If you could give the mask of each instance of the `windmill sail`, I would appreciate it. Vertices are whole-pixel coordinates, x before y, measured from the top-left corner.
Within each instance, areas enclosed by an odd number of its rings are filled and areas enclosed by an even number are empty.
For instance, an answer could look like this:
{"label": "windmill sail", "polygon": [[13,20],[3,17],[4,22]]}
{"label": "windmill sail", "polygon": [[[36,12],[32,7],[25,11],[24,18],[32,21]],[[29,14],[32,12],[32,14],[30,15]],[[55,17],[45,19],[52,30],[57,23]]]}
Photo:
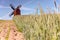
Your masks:
{"label": "windmill sail", "polygon": [[11,17],[14,13],[12,12],[9,16]]}
{"label": "windmill sail", "polygon": [[14,11],[15,9],[11,3],[10,6]]}
{"label": "windmill sail", "polygon": [[57,5],[55,0],[54,0],[54,4],[57,9]]}

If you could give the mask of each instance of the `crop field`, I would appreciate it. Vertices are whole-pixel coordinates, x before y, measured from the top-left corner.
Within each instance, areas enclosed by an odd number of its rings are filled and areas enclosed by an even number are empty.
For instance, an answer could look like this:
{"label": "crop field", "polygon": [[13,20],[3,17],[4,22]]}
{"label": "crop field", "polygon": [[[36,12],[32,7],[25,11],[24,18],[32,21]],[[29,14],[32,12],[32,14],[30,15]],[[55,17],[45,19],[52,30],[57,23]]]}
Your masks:
{"label": "crop field", "polygon": [[14,21],[19,31],[24,33],[24,36],[26,40],[60,40],[60,14],[43,14],[39,15],[26,15],[18,16],[18,15],[14,17],[13,16],[13,21]]}
{"label": "crop field", "polygon": [[0,20],[0,40],[24,40],[24,38],[23,33],[19,32],[16,27],[16,26],[12,20]]}

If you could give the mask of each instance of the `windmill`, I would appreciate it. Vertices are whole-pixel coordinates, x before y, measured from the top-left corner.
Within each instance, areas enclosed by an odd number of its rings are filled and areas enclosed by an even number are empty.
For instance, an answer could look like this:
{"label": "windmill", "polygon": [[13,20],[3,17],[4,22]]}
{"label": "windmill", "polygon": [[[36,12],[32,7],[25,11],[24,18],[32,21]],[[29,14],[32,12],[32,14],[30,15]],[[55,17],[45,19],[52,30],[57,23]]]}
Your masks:
{"label": "windmill", "polygon": [[21,8],[21,5],[18,5],[15,9],[14,7],[11,3],[10,6],[13,10],[13,11],[9,16],[15,15],[13,16],[17,15],[21,15],[21,10],[18,8]]}

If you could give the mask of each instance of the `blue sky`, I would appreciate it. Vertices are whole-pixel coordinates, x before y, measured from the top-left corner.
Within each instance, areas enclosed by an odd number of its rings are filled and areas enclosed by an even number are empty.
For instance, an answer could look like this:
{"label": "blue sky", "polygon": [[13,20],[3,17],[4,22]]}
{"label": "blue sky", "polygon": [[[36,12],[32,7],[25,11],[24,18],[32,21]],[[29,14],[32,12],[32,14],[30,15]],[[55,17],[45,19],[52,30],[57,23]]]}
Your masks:
{"label": "blue sky", "polygon": [[[41,5],[45,12],[46,10],[46,8],[49,7],[53,9],[54,9],[54,2],[53,1],[55,0],[0,0],[0,19],[7,19],[5,20],[13,18],[8,16],[10,15],[8,14],[12,13],[13,10],[11,9],[9,5],[12,4],[13,4],[13,5],[15,8],[19,5],[21,4],[22,5],[21,10],[22,15],[33,14],[35,14],[37,6],[39,9],[39,5]],[[60,4],[60,0],[56,0],[57,4],[59,5]]]}

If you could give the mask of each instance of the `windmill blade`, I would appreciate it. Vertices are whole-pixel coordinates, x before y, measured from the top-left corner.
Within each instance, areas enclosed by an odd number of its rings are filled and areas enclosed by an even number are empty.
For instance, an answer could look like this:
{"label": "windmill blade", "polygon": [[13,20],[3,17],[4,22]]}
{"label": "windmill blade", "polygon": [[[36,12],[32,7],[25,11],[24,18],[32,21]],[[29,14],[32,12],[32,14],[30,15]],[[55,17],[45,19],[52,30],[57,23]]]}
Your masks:
{"label": "windmill blade", "polygon": [[15,13],[11,12],[13,13],[9,14],[10,17]]}
{"label": "windmill blade", "polygon": [[54,0],[54,4],[57,9],[57,7],[56,0]]}
{"label": "windmill blade", "polygon": [[19,7],[20,9],[22,6],[23,5],[18,5],[17,8]]}
{"label": "windmill blade", "polygon": [[10,7],[14,10],[15,10],[14,6],[11,4],[10,3]]}

